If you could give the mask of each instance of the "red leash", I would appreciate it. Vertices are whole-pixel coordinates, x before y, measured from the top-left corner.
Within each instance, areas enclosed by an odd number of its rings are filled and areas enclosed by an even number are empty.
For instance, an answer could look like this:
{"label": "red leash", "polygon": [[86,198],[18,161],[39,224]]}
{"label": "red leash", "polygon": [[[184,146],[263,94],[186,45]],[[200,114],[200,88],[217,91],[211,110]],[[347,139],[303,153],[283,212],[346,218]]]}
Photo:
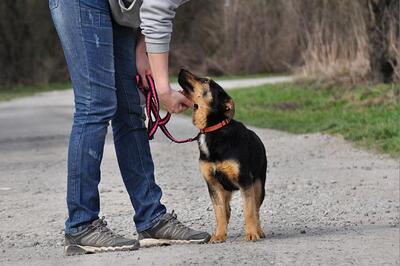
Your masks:
{"label": "red leash", "polygon": [[160,128],[167,138],[176,143],[183,143],[192,142],[198,139],[200,132],[196,137],[182,140],[179,140],[173,137],[166,127],[166,124],[170,121],[171,115],[168,111],[164,118],[161,118],[159,113],[160,111],[160,105],[157,94],[154,81],[151,75],[146,75],[146,79],[148,84],[149,84],[149,88],[147,90],[144,86],[139,75],[137,75],[136,78],[138,88],[139,88],[144,95],[146,99],[146,109],[148,120],[147,130],[149,139],[152,140],[158,128]]}

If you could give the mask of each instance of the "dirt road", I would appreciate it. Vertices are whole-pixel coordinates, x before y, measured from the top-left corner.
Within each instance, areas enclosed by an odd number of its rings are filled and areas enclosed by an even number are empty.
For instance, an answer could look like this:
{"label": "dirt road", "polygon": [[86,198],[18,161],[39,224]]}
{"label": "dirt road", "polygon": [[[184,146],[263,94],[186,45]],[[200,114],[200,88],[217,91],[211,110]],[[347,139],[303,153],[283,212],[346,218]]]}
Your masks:
{"label": "dirt road", "polygon": [[[400,162],[395,160],[358,149],[339,138],[319,134],[293,135],[272,130],[255,129],[266,145],[269,161],[266,198],[262,211],[262,224],[268,238],[255,243],[244,242],[242,202],[239,194],[234,196],[228,243],[211,245],[183,245],[142,249],[135,252],[122,252],[70,257],[63,257],[63,224],[66,217],[66,151],[73,107],[71,91],[47,93],[0,104],[0,265],[189,265],[193,264],[206,265],[321,265],[399,265],[399,188]],[[214,225],[214,217],[206,186],[200,175],[197,162],[198,154],[196,144],[173,144],[159,134],[151,145],[157,173],[157,179],[164,192],[163,201],[170,210],[174,209],[181,221],[196,228],[212,232]],[[119,173],[112,142],[112,136],[108,136],[102,165],[101,200],[102,215],[106,216],[111,228],[126,236],[135,237],[135,230],[132,221],[133,211]],[[169,126],[176,135],[183,137],[191,136],[196,133],[188,117],[174,116]]]}

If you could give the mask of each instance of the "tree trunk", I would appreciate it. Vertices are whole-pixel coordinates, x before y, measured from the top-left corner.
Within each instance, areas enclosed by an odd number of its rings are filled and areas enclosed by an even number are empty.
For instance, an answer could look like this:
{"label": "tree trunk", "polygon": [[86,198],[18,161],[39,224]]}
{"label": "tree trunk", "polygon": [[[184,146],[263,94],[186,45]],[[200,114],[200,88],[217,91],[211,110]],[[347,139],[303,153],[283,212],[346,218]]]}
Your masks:
{"label": "tree trunk", "polygon": [[390,18],[394,13],[398,11],[398,0],[368,0],[368,7],[370,20],[368,27],[368,36],[370,44],[369,53],[370,57],[371,79],[372,81],[377,83],[382,82],[388,83],[393,82],[394,67],[397,63],[395,58],[390,54],[388,37],[390,28]]}

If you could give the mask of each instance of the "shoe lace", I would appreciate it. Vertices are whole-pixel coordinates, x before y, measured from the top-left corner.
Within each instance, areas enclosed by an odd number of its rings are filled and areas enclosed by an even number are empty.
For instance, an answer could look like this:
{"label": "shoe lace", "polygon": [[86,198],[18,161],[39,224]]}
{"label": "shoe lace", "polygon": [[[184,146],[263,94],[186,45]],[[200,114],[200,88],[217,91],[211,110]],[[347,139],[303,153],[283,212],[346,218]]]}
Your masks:
{"label": "shoe lace", "polygon": [[174,226],[177,229],[181,229],[185,233],[191,230],[193,230],[189,228],[189,227],[181,223],[177,218],[177,214],[176,214],[173,209],[170,216],[166,219],[170,225]]}
{"label": "shoe lace", "polygon": [[98,221],[98,222],[95,226],[98,231],[104,233],[105,233],[112,237],[120,237],[120,235],[116,233],[109,228],[107,226],[107,221],[105,220],[105,216],[102,216]]}

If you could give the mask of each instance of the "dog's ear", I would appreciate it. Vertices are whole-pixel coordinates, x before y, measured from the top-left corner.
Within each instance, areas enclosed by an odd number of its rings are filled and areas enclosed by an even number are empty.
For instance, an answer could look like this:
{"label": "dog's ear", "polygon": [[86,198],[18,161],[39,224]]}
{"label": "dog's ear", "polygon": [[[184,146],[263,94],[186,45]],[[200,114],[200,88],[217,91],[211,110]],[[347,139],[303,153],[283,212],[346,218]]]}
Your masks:
{"label": "dog's ear", "polygon": [[232,99],[229,99],[225,104],[225,113],[224,113],[227,118],[232,119],[234,115],[235,111],[235,107],[234,102]]}

